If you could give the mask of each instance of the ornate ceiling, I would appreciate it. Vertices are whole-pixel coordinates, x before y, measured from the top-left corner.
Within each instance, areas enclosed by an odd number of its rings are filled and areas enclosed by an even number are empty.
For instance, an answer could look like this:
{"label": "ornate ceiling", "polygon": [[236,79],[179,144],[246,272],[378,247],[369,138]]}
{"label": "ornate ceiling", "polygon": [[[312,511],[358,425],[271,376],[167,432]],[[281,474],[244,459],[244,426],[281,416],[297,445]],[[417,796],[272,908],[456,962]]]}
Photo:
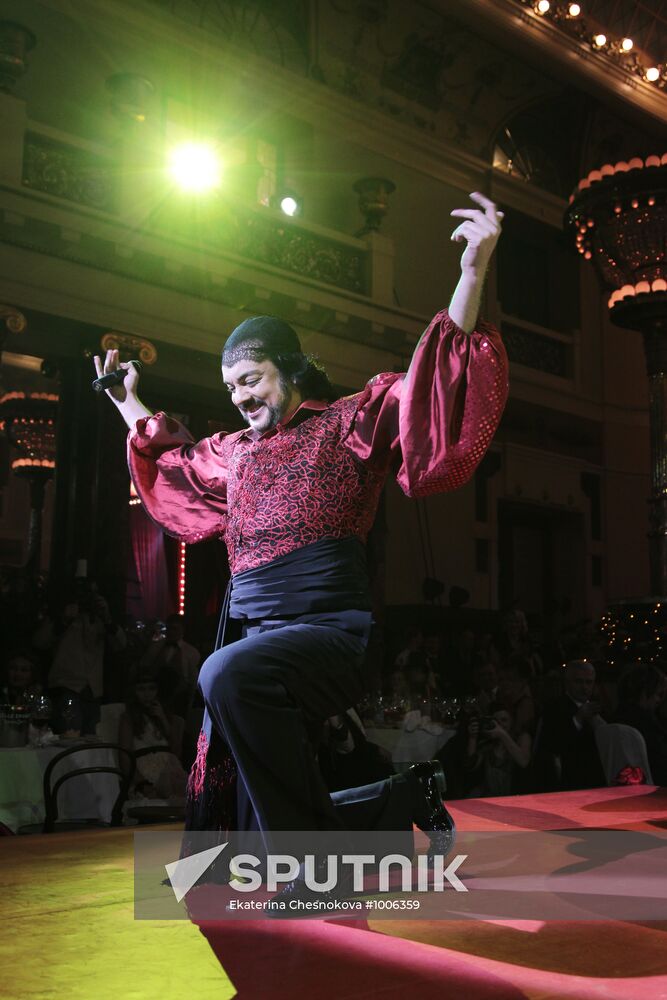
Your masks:
{"label": "ornate ceiling", "polygon": [[637,49],[648,56],[654,65],[664,63],[667,59],[667,3],[663,0],[585,0],[582,4],[582,9],[589,19],[596,22],[600,29],[610,36],[619,38],[628,37],[632,39]]}
{"label": "ornate ceiling", "polygon": [[[568,18],[566,0],[551,0],[548,10],[540,17],[532,0],[435,0],[440,7],[446,6],[450,14],[525,61],[542,68],[542,72],[582,89],[622,114],[623,105],[633,110],[656,135],[667,133],[667,0],[579,0],[580,15]],[[643,71],[650,67],[659,67],[663,75],[658,81],[648,82]],[[618,52],[622,38],[632,38],[632,49],[626,53]],[[606,43],[596,49],[592,39],[597,32],[606,35]]]}

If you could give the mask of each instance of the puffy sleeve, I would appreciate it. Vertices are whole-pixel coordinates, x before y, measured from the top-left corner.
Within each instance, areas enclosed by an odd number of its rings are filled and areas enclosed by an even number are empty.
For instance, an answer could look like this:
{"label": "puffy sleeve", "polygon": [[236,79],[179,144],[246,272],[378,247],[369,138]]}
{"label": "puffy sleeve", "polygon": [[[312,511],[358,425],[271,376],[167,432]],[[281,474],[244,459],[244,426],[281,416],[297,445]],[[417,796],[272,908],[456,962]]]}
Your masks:
{"label": "puffy sleeve", "polygon": [[482,321],[470,335],[460,329],[445,310],[436,315],[422,336],[415,350],[407,374],[383,374],[372,379],[358,398],[358,404],[345,434],[345,443],[361,461],[380,466],[393,463],[397,470],[397,480],[405,495],[417,497],[454,490],[468,481],[488,448],[499,423],[508,396],[508,362],[505,348],[495,327]]}
{"label": "puffy sleeve", "polygon": [[151,518],[169,534],[190,543],[223,534],[226,520],[226,501],[227,467],[225,441],[228,435],[218,434],[195,443],[184,425],[163,413],[158,413],[153,416],[139,419],[128,435],[128,465],[136,491]]}

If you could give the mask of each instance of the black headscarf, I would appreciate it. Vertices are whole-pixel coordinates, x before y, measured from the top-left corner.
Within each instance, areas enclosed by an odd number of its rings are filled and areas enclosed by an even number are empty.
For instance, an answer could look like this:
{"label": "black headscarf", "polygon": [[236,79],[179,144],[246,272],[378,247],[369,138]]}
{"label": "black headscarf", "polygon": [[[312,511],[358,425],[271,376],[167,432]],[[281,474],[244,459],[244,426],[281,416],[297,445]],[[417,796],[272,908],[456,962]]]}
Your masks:
{"label": "black headscarf", "polygon": [[233,330],[224,345],[222,355],[222,363],[226,366],[232,366],[240,359],[264,360],[269,358],[275,362],[279,359],[287,357],[296,361],[295,355],[303,356],[300,342],[296,331],[285,321],[277,317],[266,315],[248,318]]}

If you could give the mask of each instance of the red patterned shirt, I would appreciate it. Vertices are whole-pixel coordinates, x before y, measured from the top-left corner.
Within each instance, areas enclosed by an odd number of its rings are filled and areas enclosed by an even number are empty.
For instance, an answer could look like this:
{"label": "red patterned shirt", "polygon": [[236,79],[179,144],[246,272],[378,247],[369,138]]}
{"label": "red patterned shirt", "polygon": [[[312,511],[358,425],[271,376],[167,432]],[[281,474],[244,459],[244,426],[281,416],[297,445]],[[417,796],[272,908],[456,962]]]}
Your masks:
{"label": "red patterned shirt", "polygon": [[330,404],[308,400],[303,403],[289,421],[257,437],[249,430],[216,434],[195,444],[185,427],[163,413],[139,420],[129,436],[128,451],[130,469],[135,487],[149,514],[169,533],[190,543],[216,536],[226,538],[232,574],[255,568],[319,540],[356,537],[364,541],[372,523],[383,481],[392,470],[406,495],[418,497],[454,489],[468,481],[490,443],[501,416],[508,393],[508,360],[497,330],[482,322],[472,334],[465,334],[444,311],[435,316],[417,346],[408,373],[377,375],[361,392]]}

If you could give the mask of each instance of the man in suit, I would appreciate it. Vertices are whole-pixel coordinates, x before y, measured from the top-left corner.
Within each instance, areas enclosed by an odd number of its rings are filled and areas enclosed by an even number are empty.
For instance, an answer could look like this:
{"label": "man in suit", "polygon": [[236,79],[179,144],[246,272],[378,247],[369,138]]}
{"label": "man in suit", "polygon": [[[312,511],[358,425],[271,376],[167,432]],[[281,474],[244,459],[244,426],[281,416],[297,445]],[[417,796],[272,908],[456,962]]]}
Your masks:
{"label": "man in suit", "polygon": [[595,669],[592,663],[585,660],[570,660],[565,667],[565,692],[545,705],[542,721],[541,747],[543,752],[560,760],[560,788],[566,790],[600,787],[606,784],[595,738],[595,728],[607,724],[601,716],[599,704],[592,699],[595,682]]}

